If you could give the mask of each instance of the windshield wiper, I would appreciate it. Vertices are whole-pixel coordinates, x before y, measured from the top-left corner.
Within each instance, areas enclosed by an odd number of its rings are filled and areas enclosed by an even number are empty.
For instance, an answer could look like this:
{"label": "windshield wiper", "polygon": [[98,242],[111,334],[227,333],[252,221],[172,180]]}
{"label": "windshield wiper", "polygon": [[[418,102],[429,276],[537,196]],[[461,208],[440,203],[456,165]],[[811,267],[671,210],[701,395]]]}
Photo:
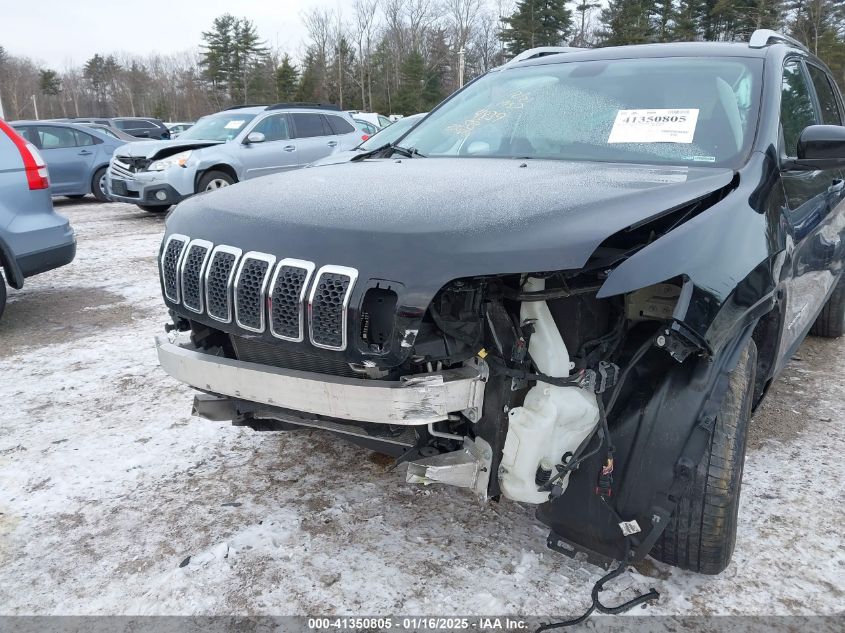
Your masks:
{"label": "windshield wiper", "polygon": [[393,153],[397,153],[408,158],[419,157],[425,157],[414,148],[408,149],[391,143],[387,143],[379,147],[355,156],[350,161],[350,162],[363,160],[389,150],[391,154]]}

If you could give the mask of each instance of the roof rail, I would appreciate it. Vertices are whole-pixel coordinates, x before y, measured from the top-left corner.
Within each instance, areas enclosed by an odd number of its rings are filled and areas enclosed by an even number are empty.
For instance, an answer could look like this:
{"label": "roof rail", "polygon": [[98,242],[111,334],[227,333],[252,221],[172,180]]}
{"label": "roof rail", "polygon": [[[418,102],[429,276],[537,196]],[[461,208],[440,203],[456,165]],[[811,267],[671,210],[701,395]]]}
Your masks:
{"label": "roof rail", "polygon": [[800,49],[806,52],[810,52],[808,48],[802,43],[794,38],[769,29],[759,29],[754,31],[749,40],[748,44],[750,48],[763,48],[776,43],[781,43],[790,45]]}
{"label": "roof rail", "polygon": [[334,104],[299,102],[292,102],[288,103],[280,103],[268,106],[266,110],[297,109],[316,109],[340,111],[340,107]]}
{"label": "roof rail", "polygon": [[259,107],[267,107],[269,104],[242,104],[240,105],[235,105],[224,108],[223,112],[224,111],[234,110],[239,109]]}
{"label": "roof rail", "polygon": [[581,51],[586,49],[577,47],[557,46],[543,46],[525,50],[517,55],[504,65],[508,65],[528,60],[553,55]]}

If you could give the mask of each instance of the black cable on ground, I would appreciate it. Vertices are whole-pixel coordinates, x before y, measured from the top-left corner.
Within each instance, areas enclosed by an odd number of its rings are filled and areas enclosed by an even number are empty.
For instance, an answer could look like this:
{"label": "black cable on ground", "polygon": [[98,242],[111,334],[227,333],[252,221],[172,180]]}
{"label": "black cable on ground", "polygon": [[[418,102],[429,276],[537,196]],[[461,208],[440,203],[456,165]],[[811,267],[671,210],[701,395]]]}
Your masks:
{"label": "black cable on ground", "polygon": [[541,625],[534,633],[541,633],[549,630],[577,625],[582,623],[595,611],[607,614],[616,615],[627,611],[639,605],[659,599],[659,593],[652,587],[649,592],[640,595],[617,606],[606,606],[599,599],[599,593],[604,590],[604,585],[619,576],[625,571],[626,563],[630,555],[630,543],[626,537],[626,550],[623,559],[616,568],[607,573],[594,584],[591,594],[591,605],[584,614],[576,618],[560,622]]}

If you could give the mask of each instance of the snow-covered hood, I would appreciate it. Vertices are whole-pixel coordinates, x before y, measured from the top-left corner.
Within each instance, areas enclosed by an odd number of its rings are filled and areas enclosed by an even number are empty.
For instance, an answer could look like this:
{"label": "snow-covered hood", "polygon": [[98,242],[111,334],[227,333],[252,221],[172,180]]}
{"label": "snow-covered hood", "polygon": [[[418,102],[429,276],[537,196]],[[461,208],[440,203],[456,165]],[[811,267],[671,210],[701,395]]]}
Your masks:
{"label": "snow-covered hood", "polygon": [[166,231],[274,255],[357,268],[362,279],[388,279],[404,285],[416,297],[408,299],[411,305],[426,305],[435,292],[450,280],[462,277],[582,268],[603,239],[627,227],[724,187],[734,177],[730,169],[695,167],[670,167],[535,160],[436,158],[368,160],[300,170],[243,182],[181,203],[169,218]]}
{"label": "snow-covered hood", "polygon": [[182,151],[201,148],[224,143],[225,141],[176,139],[172,140],[148,140],[129,143],[118,148],[115,153],[116,155],[137,158],[164,158]]}

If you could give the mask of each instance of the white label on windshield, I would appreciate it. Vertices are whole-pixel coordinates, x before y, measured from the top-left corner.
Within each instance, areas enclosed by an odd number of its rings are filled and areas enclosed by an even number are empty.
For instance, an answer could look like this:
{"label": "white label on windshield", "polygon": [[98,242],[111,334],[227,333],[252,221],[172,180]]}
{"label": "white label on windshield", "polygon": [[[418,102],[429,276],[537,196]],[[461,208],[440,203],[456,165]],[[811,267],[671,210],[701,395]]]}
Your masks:
{"label": "white label on windshield", "polygon": [[232,121],[227,122],[225,126],[224,125],[225,129],[238,129],[243,126],[245,122],[242,120],[230,120]]}
{"label": "white label on windshield", "polygon": [[692,143],[699,113],[699,109],[638,109],[636,110],[619,110],[607,143]]}

